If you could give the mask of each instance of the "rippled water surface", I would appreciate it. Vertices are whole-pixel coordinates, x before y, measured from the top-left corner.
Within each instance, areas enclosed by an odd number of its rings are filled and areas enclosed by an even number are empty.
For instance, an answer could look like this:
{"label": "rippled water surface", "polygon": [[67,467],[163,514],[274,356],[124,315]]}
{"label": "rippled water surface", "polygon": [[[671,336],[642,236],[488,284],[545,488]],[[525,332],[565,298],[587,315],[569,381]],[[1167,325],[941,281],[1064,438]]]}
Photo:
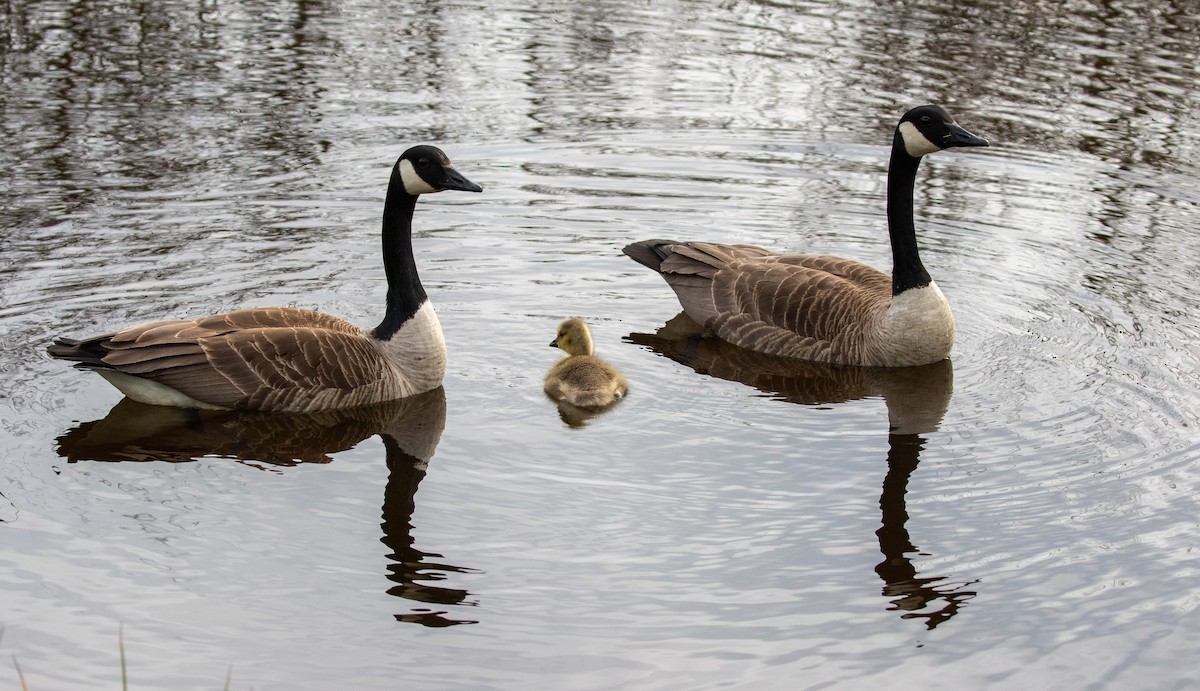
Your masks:
{"label": "rippled water surface", "polygon": [[[1189,688],[1199,674],[1200,327],[1200,88],[1200,25],[1189,3],[1154,0],[1103,2],[571,2],[95,2],[0,4],[0,324],[0,429],[0,676],[6,688],[93,689],[120,685],[122,641],[131,687],[246,689],[413,688]],[[422,277],[441,318],[452,360],[443,390],[381,408],[297,418],[185,413],[126,402],[100,378],[48,359],[43,349],[56,334],[84,335],[147,320],[277,304],[317,308],[369,326],[383,310],[377,229],[389,167],[402,150],[421,141],[440,144],[485,194],[430,196],[417,207],[415,244]],[[956,309],[959,336],[951,361],[909,371],[838,370],[759,358],[691,335],[666,284],[619,253],[626,242],[653,237],[718,240],[841,255],[888,267],[883,198],[887,149],[897,116],[922,102],[942,103],[992,147],[934,155],[922,166],[915,199],[923,260]],[[629,399],[596,418],[561,413],[540,391],[555,325],[569,315],[588,319],[602,354],[631,380]]]}

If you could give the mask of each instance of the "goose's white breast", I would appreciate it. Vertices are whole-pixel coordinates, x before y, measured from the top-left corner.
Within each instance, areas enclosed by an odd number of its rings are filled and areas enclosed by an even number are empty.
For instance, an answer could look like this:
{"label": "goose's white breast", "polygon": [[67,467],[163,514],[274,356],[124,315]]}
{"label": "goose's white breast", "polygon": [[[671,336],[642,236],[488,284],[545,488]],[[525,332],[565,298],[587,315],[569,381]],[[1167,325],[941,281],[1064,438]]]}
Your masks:
{"label": "goose's white breast", "polygon": [[413,316],[387,341],[376,341],[376,347],[397,376],[402,397],[434,389],[441,384],[446,369],[446,356],[445,343],[440,323],[430,301],[426,300]]}
{"label": "goose's white breast", "polygon": [[948,356],[954,341],[954,319],[947,300],[936,284],[932,282],[927,286],[907,290],[893,297],[892,303],[884,320],[883,340],[891,352],[885,356],[891,366],[899,366],[925,364],[938,361]]}

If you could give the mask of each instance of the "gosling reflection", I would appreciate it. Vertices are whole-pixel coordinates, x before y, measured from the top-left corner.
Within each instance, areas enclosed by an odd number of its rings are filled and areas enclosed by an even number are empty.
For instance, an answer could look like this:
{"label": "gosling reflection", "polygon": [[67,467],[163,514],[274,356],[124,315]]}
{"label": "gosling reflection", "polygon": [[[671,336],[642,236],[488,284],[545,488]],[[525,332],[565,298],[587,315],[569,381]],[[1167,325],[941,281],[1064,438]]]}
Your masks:
{"label": "gosling reflection", "polygon": [[918,367],[890,369],[834,366],[762,355],[704,335],[702,327],[682,312],[653,334],[630,334],[627,339],[712,377],[743,383],[796,404],[832,404],[871,397],[883,397],[889,415],[888,471],[884,478],[880,500],[882,526],[876,533],[884,559],[874,570],[885,583],[881,593],[890,600],[890,609],[904,611],[903,618],[923,618],[929,630],[952,618],[976,592],[966,589],[979,581],[952,583],[941,577],[921,577],[908,555],[920,553],[911,541],[907,528],[906,493],[909,479],[917,467],[926,439],[921,435],[936,431],[947,411],[953,388],[953,371],[949,360]]}
{"label": "gosling reflection", "polygon": [[602,408],[586,408],[574,405],[566,401],[553,401],[553,398],[548,396],[555,404],[560,418],[564,424],[572,428],[581,428],[587,426],[592,419],[604,414],[614,406]]}
{"label": "gosling reflection", "polygon": [[395,616],[396,620],[437,627],[478,622],[450,617],[444,606],[476,606],[468,591],[435,585],[451,573],[471,573],[475,571],[444,563],[441,555],[416,549],[412,535],[416,493],[445,427],[446,407],[444,390],[440,389],[385,404],[307,414],[271,414],[192,410],[146,405],[124,398],[101,420],[83,423],[59,436],[57,453],[71,463],[82,461],[148,461],[189,462],[204,457],[226,457],[258,468],[295,466],[300,463],[329,463],[332,454],[352,448],[377,433],[384,443],[388,475],[382,509],[382,541],[390,551],[387,578],[395,584],[386,592],[423,605]]}

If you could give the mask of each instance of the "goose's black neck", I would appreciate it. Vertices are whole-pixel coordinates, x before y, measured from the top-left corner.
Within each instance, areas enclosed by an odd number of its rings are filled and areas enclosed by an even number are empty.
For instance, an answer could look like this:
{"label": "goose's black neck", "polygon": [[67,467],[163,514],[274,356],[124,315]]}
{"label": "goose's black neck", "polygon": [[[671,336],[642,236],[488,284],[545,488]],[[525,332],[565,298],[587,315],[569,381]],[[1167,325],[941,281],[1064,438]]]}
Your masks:
{"label": "goose's black neck", "polygon": [[893,259],[893,295],[897,295],[907,290],[928,285],[933,281],[919,258],[913,215],[913,192],[920,159],[908,154],[901,134],[898,130],[895,135],[889,164],[887,190],[887,216]]}
{"label": "goose's black neck", "polygon": [[413,214],[418,197],[405,192],[398,173],[394,173],[388,191],[384,209],[382,227],[382,246],[383,262],[388,285],[386,309],[383,320],[374,330],[375,339],[389,340],[407,320],[411,318],[428,298],[418,275],[411,243]]}

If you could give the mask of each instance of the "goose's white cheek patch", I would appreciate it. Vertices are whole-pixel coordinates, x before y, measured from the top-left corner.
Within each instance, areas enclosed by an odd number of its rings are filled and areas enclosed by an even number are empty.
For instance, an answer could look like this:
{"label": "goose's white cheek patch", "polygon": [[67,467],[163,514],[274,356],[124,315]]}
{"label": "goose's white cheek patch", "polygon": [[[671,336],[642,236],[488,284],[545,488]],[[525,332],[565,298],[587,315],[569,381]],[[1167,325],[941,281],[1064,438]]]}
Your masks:
{"label": "goose's white cheek patch", "polygon": [[898,127],[905,145],[906,152],[914,158],[918,158],[924,155],[936,152],[942,149],[931,142],[910,122],[902,122]]}
{"label": "goose's white cheek patch", "polygon": [[403,185],[406,192],[411,195],[415,195],[438,192],[439,190],[430,185],[418,175],[410,161],[406,159],[399,162],[399,168]]}

